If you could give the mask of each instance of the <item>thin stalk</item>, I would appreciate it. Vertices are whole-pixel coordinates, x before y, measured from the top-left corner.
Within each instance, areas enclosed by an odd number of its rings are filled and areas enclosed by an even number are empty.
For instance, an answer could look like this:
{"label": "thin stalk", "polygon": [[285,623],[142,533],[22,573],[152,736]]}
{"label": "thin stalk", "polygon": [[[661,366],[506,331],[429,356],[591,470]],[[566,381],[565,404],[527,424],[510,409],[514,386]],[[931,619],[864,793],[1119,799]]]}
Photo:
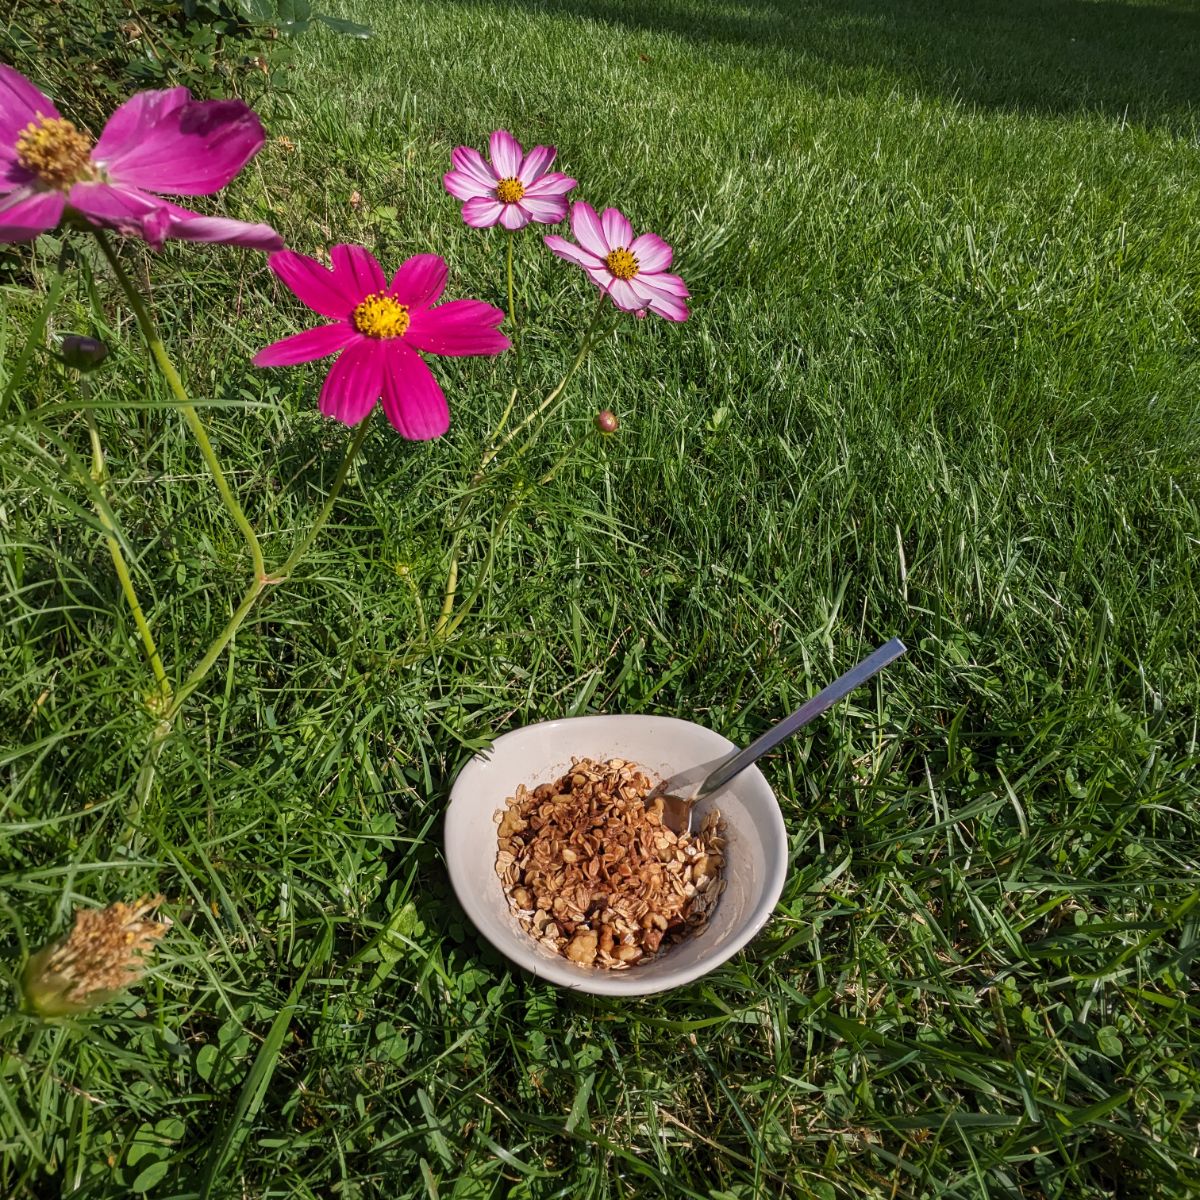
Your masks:
{"label": "thin stalk", "polygon": [[[582,364],[595,339],[596,332],[605,309],[606,295],[602,293],[585,333],[577,356],[559,383],[526,418],[501,440],[496,441],[514,407],[518,392],[516,387],[496,429],[489,439],[491,447],[484,455],[471,481],[471,489],[481,481],[488,466],[497,454],[544,412],[560,397]],[[459,511],[458,523],[450,545],[451,562],[439,615],[433,631],[434,640],[444,636],[457,627],[458,621],[451,622],[458,580],[462,512],[466,502],[465,496]],[[553,467],[551,473],[557,470],[560,463]],[[527,444],[519,453],[529,448]]]}
{"label": "thin stalk", "polygon": [[[447,638],[454,633],[481,594],[493,565],[497,543],[505,527],[525,497],[523,490],[510,500],[503,510],[490,539],[487,550],[474,586],[459,606],[458,612],[451,617],[453,602],[453,590],[449,589],[439,620],[434,632],[434,638]],[[565,464],[597,431],[593,428],[580,439],[567,447],[538,482],[539,487],[550,483]],[[457,583],[457,558],[451,566]]]}
{"label": "thin stalk", "polygon": [[[513,411],[519,392],[519,383],[522,365],[520,332],[516,319],[514,275],[514,248],[516,236],[515,231],[507,231],[506,268],[508,305],[507,318],[515,355],[514,384],[508,403],[495,427],[487,439],[487,445],[491,446],[502,433]],[[480,466],[471,482],[477,482],[482,476],[483,466]]]}
{"label": "thin stalk", "polygon": [[271,577],[270,582],[283,582],[307,552],[327,521],[349,474],[354,461],[364,442],[370,426],[374,409],[358,425],[332,483],[326,500],[307,535],[299,542],[285,562]]}
{"label": "thin stalk", "polygon": [[251,583],[241,601],[224,628],[211,644],[205,655],[180,686],[168,715],[168,720],[173,721],[187,698],[199,685],[233,638],[260,595],[267,588],[268,580],[260,574]]}
{"label": "thin stalk", "polygon": [[538,481],[539,486],[544,486],[552,480],[569,459],[593,436],[599,436],[599,431],[593,427],[578,441],[573,444],[569,444],[552,466]]}
{"label": "thin stalk", "polygon": [[434,628],[434,639],[441,637],[445,632],[453,610],[457,587],[459,564],[457,546],[461,538],[456,533],[452,549],[454,553],[448,572],[447,582],[439,615]]}
{"label": "thin stalk", "polygon": [[[519,394],[519,385],[514,385],[508,403],[494,429],[487,439],[487,446],[492,446],[503,431],[505,426],[513,411]],[[486,464],[492,460],[485,453],[485,458],[472,477],[472,483],[476,483],[482,478]]]}
{"label": "thin stalk", "polygon": [[559,383],[542,401],[537,408],[530,413],[502,439],[498,442],[484,455],[480,468],[481,473],[499,453],[526,429],[560,397],[579,369],[595,340],[595,336],[608,299],[607,294],[601,294],[598,305],[587,328],[577,356]]}
{"label": "thin stalk", "polygon": [[516,324],[514,294],[514,277],[513,268],[515,235],[514,231],[508,231],[507,240],[506,267],[507,280],[508,316],[509,326],[515,331]]}
{"label": "thin stalk", "polygon": [[353,462],[366,437],[370,420],[369,414],[358,426],[338,469],[326,500],[309,532],[304,536],[278,571],[268,574],[264,571],[255,577],[226,625],[210,645],[204,656],[181,685],[168,716],[173,719],[190,693],[200,684],[234,637],[261,594],[268,585],[285,581],[302,558],[326,522],[349,474]]}
{"label": "thin stalk", "polygon": [[[105,538],[118,579],[142,641],[158,687],[161,701],[164,707],[171,702],[171,687],[162,663],[154,638],[139,601],[117,534],[117,527],[106,504],[105,485],[108,477],[106,463],[94,414],[90,407],[85,406],[84,413],[90,437],[92,456],[92,478],[99,492],[99,501],[95,506],[98,517],[106,532]],[[82,381],[86,399],[87,380]]]}
{"label": "thin stalk", "polygon": [[257,536],[228,484],[199,414],[191,403],[180,378],[157,331],[153,318],[102,230],[92,229],[93,234],[124,292],[155,362],[179,404],[182,413],[195,438],[225,506],[244,537],[251,556],[254,575],[259,578],[265,574],[264,558]]}
{"label": "thin stalk", "polygon": [[[485,588],[494,561],[497,543],[508,521],[519,506],[521,496],[510,499],[503,510],[490,539],[486,552],[473,588],[462,601],[452,618],[444,608],[443,615],[447,620],[439,620],[438,625],[435,629],[435,638],[447,639],[455,632]],[[449,597],[452,605],[453,596]]]}
{"label": "thin stalk", "polygon": [[70,245],[64,242],[57,261],[45,302],[30,328],[24,343],[19,353],[0,399],[0,419],[4,418],[14,395],[24,379],[25,373],[33,353],[41,339],[50,316],[58,302],[65,279],[65,267]]}

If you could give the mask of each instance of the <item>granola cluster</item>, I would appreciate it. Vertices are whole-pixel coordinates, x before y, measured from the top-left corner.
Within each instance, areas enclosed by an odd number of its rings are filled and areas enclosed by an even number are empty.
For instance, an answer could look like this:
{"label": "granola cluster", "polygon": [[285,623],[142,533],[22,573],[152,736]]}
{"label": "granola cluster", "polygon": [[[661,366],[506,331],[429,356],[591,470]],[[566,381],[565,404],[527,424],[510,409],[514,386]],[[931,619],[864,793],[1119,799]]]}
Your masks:
{"label": "granola cluster", "polygon": [[725,885],[721,875],[724,859],[723,823],[717,811],[707,813],[697,833],[679,837],[662,823],[662,799],[645,804],[653,785],[636,765],[615,758],[602,763],[573,759],[571,769],[556,781],[529,789],[522,784],[495,815],[498,826],[498,850],[495,867],[519,924],[542,944],[580,965],[620,970],[649,960],[705,923]]}

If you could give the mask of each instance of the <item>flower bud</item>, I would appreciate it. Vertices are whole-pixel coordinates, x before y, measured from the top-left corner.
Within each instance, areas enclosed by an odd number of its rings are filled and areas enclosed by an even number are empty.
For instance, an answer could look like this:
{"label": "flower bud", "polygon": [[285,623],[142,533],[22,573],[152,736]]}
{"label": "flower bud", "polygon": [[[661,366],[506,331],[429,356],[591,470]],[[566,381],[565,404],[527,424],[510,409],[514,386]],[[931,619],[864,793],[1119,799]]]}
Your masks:
{"label": "flower bud", "polygon": [[107,346],[99,340],[85,335],[71,334],[63,338],[61,348],[62,358],[68,366],[83,372],[89,371],[100,365],[107,356],[108,352]]}
{"label": "flower bud", "polygon": [[603,434],[611,434],[616,432],[619,428],[619,421],[616,415],[612,411],[605,409],[597,413],[595,419],[595,427]]}
{"label": "flower bud", "polygon": [[102,909],[76,909],[71,933],[36,952],[27,963],[21,978],[22,1007],[28,1012],[47,1019],[85,1013],[115,998],[121,991],[137,982],[145,972],[144,956],[169,929],[171,921],[147,918],[164,901],[162,896],[143,896],[132,904],[117,903]]}

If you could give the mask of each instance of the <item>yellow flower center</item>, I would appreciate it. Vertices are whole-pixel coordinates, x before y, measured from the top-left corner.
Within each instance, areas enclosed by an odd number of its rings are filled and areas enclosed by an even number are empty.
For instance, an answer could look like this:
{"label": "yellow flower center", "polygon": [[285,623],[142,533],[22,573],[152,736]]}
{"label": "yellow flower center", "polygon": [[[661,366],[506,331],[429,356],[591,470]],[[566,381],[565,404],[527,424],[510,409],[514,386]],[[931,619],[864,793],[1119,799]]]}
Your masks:
{"label": "yellow flower center", "polygon": [[520,180],[514,177],[510,177],[499,181],[496,188],[498,199],[504,203],[514,203],[522,199],[525,193],[525,186]]}
{"label": "yellow flower center", "polygon": [[627,248],[621,247],[611,251],[606,258],[606,263],[611,273],[618,279],[627,280],[631,279],[639,273],[639,264],[637,259]]}
{"label": "yellow flower center", "polygon": [[352,315],[352,322],[356,330],[366,336],[381,339],[389,339],[401,336],[405,333],[410,323],[409,308],[383,293],[372,293],[357,305]]}
{"label": "yellow flower center", "polygon": [[53,189],[67,190],[77,181],[91,174],[89,155],[94,141],[67,119],[46,117],[40,114],[18,136],[16,150],[18,162],[36,175],[41,183]]}

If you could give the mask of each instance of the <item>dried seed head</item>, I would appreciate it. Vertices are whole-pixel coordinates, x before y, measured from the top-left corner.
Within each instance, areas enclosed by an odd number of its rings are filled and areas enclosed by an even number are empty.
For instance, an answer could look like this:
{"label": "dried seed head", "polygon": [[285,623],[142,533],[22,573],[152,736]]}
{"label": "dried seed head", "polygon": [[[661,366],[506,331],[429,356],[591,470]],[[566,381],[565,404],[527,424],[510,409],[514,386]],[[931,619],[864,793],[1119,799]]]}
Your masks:
{"label": "dried seed head", "polygon": [[171,926],[169,919],[153,919],[149,916],[162,904],[164,896],[143,896],[130,905],[119,902],[102,909],[77,909],[70,934],[42,948],[30,958],[22,975],[21,986],[25,1010],[44,1018],[68,1016],[86,1012],[107,1002],[140,979],[146,970],[144,957]]}

